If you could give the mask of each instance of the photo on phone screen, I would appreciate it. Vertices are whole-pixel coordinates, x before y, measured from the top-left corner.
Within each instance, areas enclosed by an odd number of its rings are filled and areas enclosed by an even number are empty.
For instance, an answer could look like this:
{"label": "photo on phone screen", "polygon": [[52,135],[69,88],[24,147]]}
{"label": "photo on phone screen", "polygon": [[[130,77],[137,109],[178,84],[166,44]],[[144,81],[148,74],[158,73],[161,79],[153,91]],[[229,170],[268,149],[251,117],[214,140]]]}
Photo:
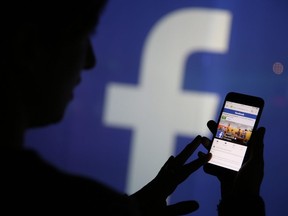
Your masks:
{"label": "photo on phone screen", "polygon": [[253,106],[227,100],[224,105],[217,128],[217,131],[214,137],[210,151],[212,153],[212,157],[209,163],[235,171],[239,171],[242,165],[245,155],[247,148],[247,144],[251,136],[256,123],[260,113],[260,107]]}

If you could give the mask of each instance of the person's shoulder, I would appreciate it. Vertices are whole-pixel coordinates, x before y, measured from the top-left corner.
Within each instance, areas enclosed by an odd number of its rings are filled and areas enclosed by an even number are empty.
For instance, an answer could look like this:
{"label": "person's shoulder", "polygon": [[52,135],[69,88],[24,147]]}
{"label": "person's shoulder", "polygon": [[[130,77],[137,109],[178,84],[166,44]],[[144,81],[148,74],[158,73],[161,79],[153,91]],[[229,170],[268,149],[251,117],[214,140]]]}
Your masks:
{"label": "person's shoulder", "polygon": [[[0,187],[2,196],[6,198],[5,203],[12,202],[17,205],[26,206],[27,211],[31,211],[34,205],[44,209],[50,208],[52,210],[73,212],[78,210],[90,212],[107,212],[112,215],[130,215],[129,212],[134,211],[135,207],[128,196],[90,177],[68,172],[52,165],[40,156],[37,152],[30,150],[22,150],[20,151],[12,151],[0,152],[6,157],[1,157],[1,170],[2,178]],[[34,204],[29,208],[29,202]]]}

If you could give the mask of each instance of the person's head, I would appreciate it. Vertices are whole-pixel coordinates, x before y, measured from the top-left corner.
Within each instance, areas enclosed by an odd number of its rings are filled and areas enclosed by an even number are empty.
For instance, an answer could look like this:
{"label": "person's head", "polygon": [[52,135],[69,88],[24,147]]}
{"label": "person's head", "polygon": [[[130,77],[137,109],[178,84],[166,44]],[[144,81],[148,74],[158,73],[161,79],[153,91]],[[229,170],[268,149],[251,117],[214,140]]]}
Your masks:
{"label": "person's head", "polygon": [[72,98],[72,94],[74,87],[80,82],[80,72],[84,69],[88,69],[94,66],[95,59],[90,42],[89,35],[95,28],[99,20],[99,16],[107,0],[76,0],[72,1],[64,0],[60,1],[50,0],[29,0],[25,1],[21,0],[8,0],[1,3],[0,14],[0,24],[1,28],[0,41],[0,94],[3,105],[1,109],[10,114],[19,117],[24,118],[27,123],[27,127],[43,126],[44,125],[57,122],[62,119],[66,107],[68,103]]}

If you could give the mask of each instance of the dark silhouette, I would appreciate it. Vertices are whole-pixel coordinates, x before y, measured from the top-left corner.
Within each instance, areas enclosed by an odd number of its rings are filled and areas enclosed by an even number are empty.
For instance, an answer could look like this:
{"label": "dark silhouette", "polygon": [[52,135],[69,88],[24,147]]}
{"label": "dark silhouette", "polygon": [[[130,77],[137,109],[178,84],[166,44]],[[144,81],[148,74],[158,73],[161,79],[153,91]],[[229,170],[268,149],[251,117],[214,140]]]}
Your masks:
{"label": "dark silhouette", "polygon": [[[79,83],[82,69],[91,69],[96,63],[89,37],[96,27],[101,13],[106,4],[106,0],[59,1],[49,0],[30,0],[26,1],[16,0],[14,1],[5,1],[1,3],[0,21],[1,25],[0,44],[1,48],[0,69],[1,121],[1,142],[0,159],[1,181],[0,191],[1,201],[1,212],[7,211],[11,215],[15,212],[27,213],[41,215],[45,213],[75,213],[97,215],[175,215],[185,214],[195,211],[198,207],[198,203],[194,200],[167,205],[166,199],[188,176],[201,167],[210,159],[211,155],[202,153],[199,157],[190,163],[185,162],[202,142],[209,146],[209,141],[199,135],[176,156],[171,156],[153,180],[133,195],[123,194],[97,181],[65,172],[52,166],[35,152],[23,147],[23,141],[26,131],[31,128],[47,126],[61,121],[67,105],[73,98],[73,90]],[[254,173],[243,173],[242,180],[239,173],[236,189],[240,189],[248,179],[250,187],[260,187],[261,179],[251,185],[250,178]],[[259,132],[260,136],[255,139],[255,148],[258,152],[255,157],[260,156],[262,147],[257,145],[262,142],[263,134]],[[223,187],[232,183],[231,178],[226,181],[221,181]],[[219,209],[229,209],[224,202]],[[232,194],[238,192],[229,189]],[[250,164],[250,170],[255,166]]]}
{"label": "dark silhouette", "polygon": [[1,210],[5,209],[10,212],[14,210],[21,210],[21,213],[42,212],[65,212],[66,215],[77,211],[88,212],[94,215],[100,214],[109,215],[153,215],[187,213],[193,211],[199,207],[195,201],[189,201],[176,205],[166,206],[166,198],[174,191],[177,186],[209,159],[210,155],[206,155],[188,164],[183,164],[202,141],[200,136],[187,146],[182,153],[175,157],[170,158],[153,181],[138,192],[130,196],[118,192],[96,181],[66,173],[52,166],[41,158],[36,152],[23,148],[23,138],[27,129],[44,126],[59,122],[63,116],[67,105],[73,97],[73,89],[79,84],[81,70],[91,68],[96,64],[95,59],[89,38],[89,35],[97,25],[101,11],[107,2],[103,0],[64,1],[44,0],[16,1],[6,1],[1,4],[1,59],[1,92],[1,163]]}

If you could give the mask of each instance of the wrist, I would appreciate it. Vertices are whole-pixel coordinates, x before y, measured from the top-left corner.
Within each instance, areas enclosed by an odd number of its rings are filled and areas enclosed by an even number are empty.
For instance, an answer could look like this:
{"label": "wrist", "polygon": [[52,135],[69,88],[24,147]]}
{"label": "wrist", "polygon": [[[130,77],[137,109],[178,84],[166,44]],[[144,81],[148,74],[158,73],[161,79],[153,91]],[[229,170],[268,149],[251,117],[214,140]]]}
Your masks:
{"label": "wrist", "polygon": [[261,196],[256,195],[254,196],[232,196],[226,197],[220,201],[220,202],[218,206],[218,215],[221,216],[232,216],[230,215],[237,216],[250,215],[265,216],[265,204]]}

